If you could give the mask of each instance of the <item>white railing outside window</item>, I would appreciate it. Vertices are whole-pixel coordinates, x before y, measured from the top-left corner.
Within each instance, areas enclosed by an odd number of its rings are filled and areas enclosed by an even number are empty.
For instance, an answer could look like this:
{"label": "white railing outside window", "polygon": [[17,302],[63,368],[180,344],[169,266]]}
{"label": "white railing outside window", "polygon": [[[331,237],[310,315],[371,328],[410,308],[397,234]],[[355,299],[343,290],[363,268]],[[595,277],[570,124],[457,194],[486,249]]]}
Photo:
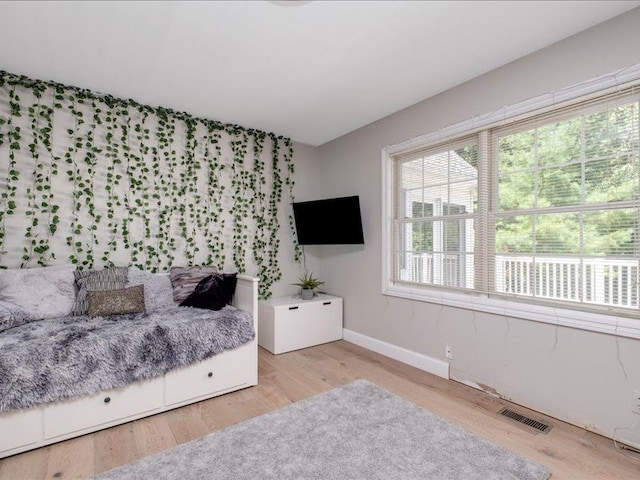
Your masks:
{"label": "white railing outside window", "polygon": [[[560,300],[606,306],[637,308],[639,304],[639,264],[637,260],[606,258],[585,258],[537,257],[517,255],[500,255],[495,258],[496,283],[495,288],[496,293],[533,297],[551,300]],[[442,278],[434,278],[434,254],[421,253],[408,255],[407,264],[401,279],[408,282],[463,287],[459,270],[460,260],[457,255],[435,254],[435,261],[441,262]]]}
{"label": "white railing outside window", "polygon": [[463,253],[461,254],[443,253],[421,253],[417,254],[408,254],[406,261],[407,267],[401,273],[401,279],[407,282],[456,287],[461,288],[470,288],[473,284],[473,264],[472,259],[465,259],[471,255]]}
{"label": "white railing outside window", "polygon": [[496,292],[519,295],[586,303],[597,305],[638,308],[638,260],[603,258],[536,258],[529,256],[509,256],[501,255],[496,257]]}

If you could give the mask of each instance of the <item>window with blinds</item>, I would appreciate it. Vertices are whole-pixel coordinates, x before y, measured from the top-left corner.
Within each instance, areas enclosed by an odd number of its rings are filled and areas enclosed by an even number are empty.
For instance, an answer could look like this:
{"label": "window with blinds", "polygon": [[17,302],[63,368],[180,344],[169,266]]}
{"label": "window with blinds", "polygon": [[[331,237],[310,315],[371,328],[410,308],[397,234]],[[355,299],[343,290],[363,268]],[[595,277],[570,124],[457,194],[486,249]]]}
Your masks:
{"label": "window with blinds", "polygon": [[395,167],[397,179],[394,228],[395,246],[395,277],[400,281],[467,289],[475,289],[475,229],[477,209],[478,181],[478,148],[476,139],[467,139],[427,150],[398,156]]}
{"label": "window with blinds", "polygon": [[490,228],[495,231],[495,257],[492,282],[496,293],[555,301],[606,307],[638,309],[638,221],[640,193],[639,144],[639,112],[637,95],[627,94],[588,103],[561,112],[495,129],[491,133],[495,188]]}
{"label": "window with blinds", "polygon": [[588,310],[637,314],[639,308],[640,208],[640,115],[638,86],[517,120],[492,125],[458,139],[392,154],[393,190],[392,281],[398,284],[462,290],[492,296]]}

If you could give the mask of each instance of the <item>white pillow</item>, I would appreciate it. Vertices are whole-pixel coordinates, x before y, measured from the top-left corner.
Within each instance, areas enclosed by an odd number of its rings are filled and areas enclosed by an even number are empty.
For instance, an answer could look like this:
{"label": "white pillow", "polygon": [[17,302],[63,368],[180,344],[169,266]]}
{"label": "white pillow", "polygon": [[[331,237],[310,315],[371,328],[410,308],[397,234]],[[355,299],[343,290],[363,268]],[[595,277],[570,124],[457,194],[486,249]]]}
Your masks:
{"label": "white pillow", "polygon": [[137,285],[144,284],[145,311],[148,313],[159,310],[164,310],[176,306],[173,299],[173,289],[169,274],[156,274],[144,271],[132,266],[128,270],[126,287],[131,287]]}
{"label": "white pillow", "polygon": [[74,304],[75,299],[74,272],[76,268],[73,264],[65,265],[24,269],[16,269],[0,270],[0,300],[13,303],[24,310],[34,319],[54,318],[69,315]]}

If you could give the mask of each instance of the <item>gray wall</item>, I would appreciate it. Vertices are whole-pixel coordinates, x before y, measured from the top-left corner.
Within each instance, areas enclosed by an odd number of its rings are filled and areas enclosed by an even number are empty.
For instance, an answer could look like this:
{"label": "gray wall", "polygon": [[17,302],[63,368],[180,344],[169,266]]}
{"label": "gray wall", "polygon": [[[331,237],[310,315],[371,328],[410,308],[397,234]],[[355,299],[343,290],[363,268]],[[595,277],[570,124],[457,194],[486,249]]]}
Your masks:
{"label": "gray wall", "polygon": [[[445,343],[453,345],[454,359],[451,363],[451,378],[468,384],[480,385],[518,403],[640,447],[640,417],[631,413],[631,393],[640,387],[640,341],[472,311],[385,296],[381,295],[381,148],[524,100],[587,80],[640,62],[640,8],[630,12],[351,133],[320,147],[317,158],[308,152],[296,160],[300,165],[296,192],[299,198],[327,197],[351,194],[360,194],[366,245],[362,247],[319,247],[312,257],[319,260],[323,279],[327,281],[327,290],[344,298],[345,328],[417,352],[444,360]],[[320,161],[321,168],[317,171],[304,162]]]}

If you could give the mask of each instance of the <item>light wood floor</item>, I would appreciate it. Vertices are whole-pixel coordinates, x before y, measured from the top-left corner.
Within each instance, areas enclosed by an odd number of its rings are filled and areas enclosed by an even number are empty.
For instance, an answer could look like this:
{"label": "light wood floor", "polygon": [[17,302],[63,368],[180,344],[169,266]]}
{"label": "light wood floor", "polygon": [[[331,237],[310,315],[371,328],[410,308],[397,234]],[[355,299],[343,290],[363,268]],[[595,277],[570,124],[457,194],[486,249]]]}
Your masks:
{"label": "light wood floor", "polygon": [[[340,341],[276,356],[260,349],[259,360],[259,385],[199,403],[8,458],[0,461],[0,480],[41,479],[81,479],[169,448],[299,400],[360,378],[366,379],[455,423],[472,432],[510,449],[533,461],[546,465],[553,472],[552,480],[625,479],[640,479],[640,456],[628,451],[618,452],[611,440],[500,400],[458,383],[442,379],[343,341]],[[554,425],[548,434],[532,433],[529,429],[495,414],[504,405]]]}

